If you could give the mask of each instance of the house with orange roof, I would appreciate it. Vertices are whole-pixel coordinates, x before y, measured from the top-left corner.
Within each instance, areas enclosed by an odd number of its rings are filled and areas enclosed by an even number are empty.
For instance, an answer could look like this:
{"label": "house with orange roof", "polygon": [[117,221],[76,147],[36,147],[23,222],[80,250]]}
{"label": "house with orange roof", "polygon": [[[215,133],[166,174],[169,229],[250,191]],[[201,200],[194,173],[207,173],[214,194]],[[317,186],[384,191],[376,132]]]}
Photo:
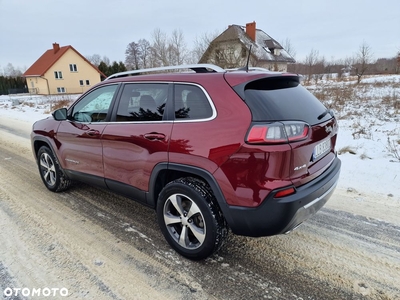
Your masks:
{"label": "house with orange roof", "polygon": [[98,68],[92,65],[89,61],[70,45],[61,47],[58,43],[53,43],[53,48],[48,50],[31,66],[27,70],[23,75],[26,79],[27,85],[31,93],[48,95],[65,93],[72,94],[77,94],[85,92],[90,87],[100,82],[102,77],[106,77]]}

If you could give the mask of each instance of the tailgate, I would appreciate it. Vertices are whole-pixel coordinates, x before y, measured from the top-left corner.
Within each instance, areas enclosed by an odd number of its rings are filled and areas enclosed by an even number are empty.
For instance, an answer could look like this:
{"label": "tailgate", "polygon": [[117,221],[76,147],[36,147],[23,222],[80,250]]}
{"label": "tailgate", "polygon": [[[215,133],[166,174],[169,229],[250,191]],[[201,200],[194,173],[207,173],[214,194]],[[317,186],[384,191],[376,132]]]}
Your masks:
{"label": "tailgate", "polygon": [[330,165],[336,156],[335,152],[335,148],[338,128],[336,118],[332,118],[325,122],[311,126],[311,131],[310,136],[307,140],[296,142],[289,144],[292,148],[290,171],[290,177],[295,186],[300,186],[312,180],[324,172]]}

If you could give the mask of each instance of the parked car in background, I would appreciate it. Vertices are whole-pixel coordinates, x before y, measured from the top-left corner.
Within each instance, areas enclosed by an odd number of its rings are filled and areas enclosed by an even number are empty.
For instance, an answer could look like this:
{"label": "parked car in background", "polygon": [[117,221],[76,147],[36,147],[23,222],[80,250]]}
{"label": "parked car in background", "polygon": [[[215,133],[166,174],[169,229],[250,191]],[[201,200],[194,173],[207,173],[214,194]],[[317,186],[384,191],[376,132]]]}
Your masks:
{"label": "parked car in background", "polygon": [[68,188],[72,181],[80,181],[112,190],[155,209],[161,230],[170,246],[183,256],[192,259],[204,259],[219,249],[230,229],[234,234],[257,237],[288,233],[317,212],[331,196],[338,181],[341,164],[335,150],[338,127],[334,114],[301,85],[298,75],[271,72],[264,70],[225,70],[213,65],[200,64],[129,71],[112,75],[86,92],[69,107],[56,110],[51,116],[34,124],[31,136],[33,152],[38,164],[40,175],[46,187],[53,192],[60,192]]}

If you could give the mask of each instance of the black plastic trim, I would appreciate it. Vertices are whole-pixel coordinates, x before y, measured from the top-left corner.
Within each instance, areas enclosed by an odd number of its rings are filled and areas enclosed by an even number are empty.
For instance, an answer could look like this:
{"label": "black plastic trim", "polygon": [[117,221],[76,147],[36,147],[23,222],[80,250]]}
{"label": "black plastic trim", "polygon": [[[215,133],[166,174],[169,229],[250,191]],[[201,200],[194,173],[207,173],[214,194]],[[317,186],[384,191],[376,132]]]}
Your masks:
{"label": "black plastic trim", "polygon": [[103,177],[96,176],[92,175],[67,169],[65,169],[64,172],[67,175],[69,179],[85,183],[91,185],[107,189],[107,186]]}
{"label": "black plastic trim", "polygon": [[[37,162],[37,152],[35,148],[35,143],[38,142],[42,142],[46,144],[51,150],[57,159],[59,161],[60,161],[56,153],[57,153],[54,149],[51,143],[48,138],[47,138],[43,136],[34,136],[31,140],[32,149],[34,154],[34,156]],[[39,150],[38,148],[37,150]]]}
{"label": "black plastic trim", "polygon": [[198,167],[187,165],[172,163],[160,163],[154,168],[150,178],[149,187],[149,191],[147,195],[147,201],[148,205],[152,207],[156,207],[158,198],[158,195],[154,195],[156,185],[156,181],[159,173],[164,170],[173,171],[178,171],[183,172],[194,175],[205,180],[212,190],[215,197],[228,225],[234,222],[231,216],[230,209],[226,202],[222,191],[214,177],[211,173],[205,170]]}
{"label": "black plastic trim", "polygon": [[129,198],[143,204],[147,205],[146,200],[146,192],[127,184],[112,180],[109,179],[105,179],[105,183],[108,188],[112,191],[119,194]]}

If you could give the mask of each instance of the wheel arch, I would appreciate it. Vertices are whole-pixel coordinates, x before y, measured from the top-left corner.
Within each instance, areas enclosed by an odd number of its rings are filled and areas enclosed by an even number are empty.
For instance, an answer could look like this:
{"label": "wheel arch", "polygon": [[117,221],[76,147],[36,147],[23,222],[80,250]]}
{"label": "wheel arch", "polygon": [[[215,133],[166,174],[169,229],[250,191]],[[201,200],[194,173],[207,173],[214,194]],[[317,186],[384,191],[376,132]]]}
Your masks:
{"label": "wheel arch", "polygon": [[208,184],[217,200],[217,204],[228,224],[231,224],[230,211],[226,202],[220,186],[211,173],[198,167],[188,165],[172,163],[160,163],[154,168],[150,178],[149,189],[147,196],[147,202],[149,206],[156,208],[157,204],[158,196],[165,185],[169,182],[182,177],[194,177],[203,181]]}
{"label": "wheel arch", "polygon": [[56,159],[62,170],[64,169],[64,166],[60,160],[57,154],[58,154],[50,140],[46,138],[41,136],[37,136],[32,139],[32,149],[34,153],[34,156],[37,162],[38,157],[37,157],[39,149],[43,146],[45,146],[49,148],[52,152]]}
{"label": "wheel arch", "polygon": [[54,148],[52,144],[49,140],[44,137],[36,136],[38,137],[34,137],[32,141],[32,146],[34,153],[35,158],[37,158],[37,154],[39,150],[42,146],[46,146],[50,148],[50,149],[57,158],[58,158],[55,151],[54,152]]}

